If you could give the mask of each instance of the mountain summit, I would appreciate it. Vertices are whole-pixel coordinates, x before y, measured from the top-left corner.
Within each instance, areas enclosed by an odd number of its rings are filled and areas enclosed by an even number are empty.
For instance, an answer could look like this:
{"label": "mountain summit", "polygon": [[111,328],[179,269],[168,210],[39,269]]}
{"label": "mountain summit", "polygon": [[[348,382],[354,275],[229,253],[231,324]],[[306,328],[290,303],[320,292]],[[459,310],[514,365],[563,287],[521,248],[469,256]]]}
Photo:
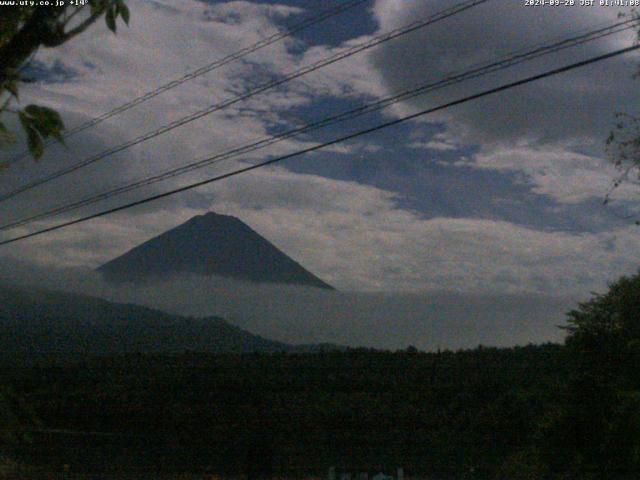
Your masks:
{"label": "mountain summit", "polygon": [[153,279],[162,279],[179,273],[191,273],[205,275],[212,275],[256,282],[279,283],[310,286],[328,289],[334,289],[286,255],[244,223],[235,217],[210,212],[204,215],[195,216],[183,224],[145,242],[122,255],[102,265],[98,270],[106,280],[114,282],[141,282]]}

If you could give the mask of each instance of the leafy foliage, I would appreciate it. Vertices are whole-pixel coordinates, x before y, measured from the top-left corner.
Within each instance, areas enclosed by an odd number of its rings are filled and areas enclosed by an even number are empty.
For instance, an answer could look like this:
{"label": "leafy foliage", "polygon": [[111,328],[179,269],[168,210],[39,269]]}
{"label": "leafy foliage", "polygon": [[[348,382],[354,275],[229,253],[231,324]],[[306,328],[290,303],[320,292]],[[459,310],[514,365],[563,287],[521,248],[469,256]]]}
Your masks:
{"label": "leafy foliage", "polygon": [[640,474],[640,372],[637,367],[640,363],[640,274],[630,277],[623,277],[613,284],[605,295],[597,295],[568,314],[568,337],[566,341],[571,367],[566,396],[562,404],[562,411],[546,434],[547,458],[554,468],[585,478],[637,478]]}
{"label": "leafy foliage", "polygon": [[626,182],[637,183],[640,179],[640,118],[627,113],[617,113],[614,126],[606,140],[606,149],[610,160],[619,172],[619,176],[614,180],[610,190],[607,194],[604,200],[605,205],[609,203],[612,195],[616,189]]}
{"label": "leafy foliage", "polygon": [[29,149],[36,160],[42,156],[44,147],[43,141],[49,137],[53,137],[60,142],[64,143],[62,136],[64,125],[60,116],[57,112],[49,108],[35,105],[29,105],[24,110],[19,112],[19,118],[23,128],[26,133]]}
{"label": "leafy foliage", "polygon": [[39,425],[35,415],[31,409],[11,388],[4,386],[0,386],[0,479],[9,477],[3,476],[3,471],[11,472],[16,466],[15,462],[10,458],[16,454],[18,449],[28,444],[32,439],[28,432],[23,429]]}
{"label": "leafy foliage", "polygon": [[[36,5],[32,6],[23,5],[4,8],[0,20],[0,103],[0,119],[7,114],[16,114],[26,135],[29,152],[36,160],[42,156],[44,148],[43,141],[51,137],[61,142],[64,125],[59,115],[53,110],[44,106],[30,105],[23,109],[12,109],[10,103],[19,101],[19,87],[22,80],[21,71],[41,46],[52,48],[59,46],[83,32],[104,14],[107,27],[115,33],[119,16],[128,26],[130,16],[129,9],[123,0],[90,0],[87,6],[68,5],[64,7]],[[14,141],[15,137],[9,130],[5,122],[0,121],[0,145]]]}
{"label": "leafy foliage", "polygon": [[[610,160],[619,172],[619,176],[614,181],[604,200],[603,204],[607,204],[611,201],[612,193],[625,182],[640,184],[640,117],[630,113],[618,112],[615,117],[614,125],[606,140],[606,148]],[[631,16],[636,21],[640,20],[640,13],[634,8],[630,13],[618,15],[622,17]],[[636,42],[640,42],[640,28],[636,27],[637,31]],[[640,77],[640,69],[634,74],[634,78]],[[640,219],[635,223],[640,226]]]}

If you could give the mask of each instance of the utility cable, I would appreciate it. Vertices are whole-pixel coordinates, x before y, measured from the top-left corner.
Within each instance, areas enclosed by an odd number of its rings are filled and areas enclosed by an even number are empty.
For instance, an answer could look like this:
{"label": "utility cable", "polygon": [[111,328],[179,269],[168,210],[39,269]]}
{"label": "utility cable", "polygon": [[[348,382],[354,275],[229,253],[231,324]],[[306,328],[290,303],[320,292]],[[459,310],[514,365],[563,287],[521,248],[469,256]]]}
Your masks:
{"label": "utility cable", "polygon": [[[65,139],[94,126],[114,116],[122,113],[186,82],[208,73],[286,38],[290,37],[299,32],[338,15],[370,0],[355,0],[341,4],[336,8],[323,11],[318,15],[309,18],[289,29],[264,38],[253,44],[215,61],[190,72],[177,79],[168,82],[105,113],[66,131],[61,136]],[[29,155],[27,150],[18,157],[6,163],[10,165]],[[49,140],[44,143],[45,148],[56,142],[55,140]]]}
{"label": "utility cable", "polygon": [[452,7],[439,12],[425,19],[417,21],[378,36],[314,63],[287,75],[283,78],[265,83],[240,95],[212,105],[124,143],[87,158],[77,163],[25,184],[5,193],[0,195],[0,202],[5,201],[19,194],[74,172],[89,165],[93,164],[105,158],[163,134],[215,112],[223,109],[307,74],[371,48],[453,16],[475,6],[485,3],[490,0],[467,0]]}
{"label": "utility cable", "polygon": [[119,206],[111,208],[86,216],[0,242],[0,246],[6,245],[54,231],[144,204],[219,181],[305,154],[356,138],[436,112],[501,92],[526,84],[573,70],[640,49],[640,44],[638,44],[557,68],[513,82],[508,83],[468,96],[386,122],[377,125],[348,135],[342,136],[330,141],[242,168],[210,178]]}
{"label": "utility cable", "polygon": [[258,150],[274,144],[324,127],[356,118],[380,110],[397,103],[408,100],[420,95],[505,69],[521,63],[614,34],[633,28],[638,24],[638,19],[620,22],[567,39],[525,51],[524,53],[510,54],[507,58],[477,67],[459,74],[450,75],[439,81],[426,84],[357,108],[272,136],[169,170],[96,195],[89,196],[75,202],[54,208],[47,211],[16,220],[0,226],[0,231],[11,229],[67,212],[89,205],[171,178],[244,154]]}

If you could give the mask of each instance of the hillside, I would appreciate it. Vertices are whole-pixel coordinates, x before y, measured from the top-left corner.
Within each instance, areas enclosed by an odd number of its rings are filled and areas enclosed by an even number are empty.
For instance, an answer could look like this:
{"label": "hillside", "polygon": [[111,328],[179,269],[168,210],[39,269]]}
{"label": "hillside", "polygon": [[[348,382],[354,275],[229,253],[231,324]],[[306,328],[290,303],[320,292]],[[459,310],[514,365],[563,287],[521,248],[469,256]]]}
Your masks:
{"label": "hillside", "polygon": [[73,358],[89,355],[105,355],[131,353],[180,353],[188,351],[239,353],[254,352],[299,351],[321,349],[321,346],[293,346],[263,338],[236,327],[217,317],[201,318],[182,317],[131,304],[118,304],[87,296],[35,289],[0,286],[0,357],[21,357],[35,359],[43,357]]}

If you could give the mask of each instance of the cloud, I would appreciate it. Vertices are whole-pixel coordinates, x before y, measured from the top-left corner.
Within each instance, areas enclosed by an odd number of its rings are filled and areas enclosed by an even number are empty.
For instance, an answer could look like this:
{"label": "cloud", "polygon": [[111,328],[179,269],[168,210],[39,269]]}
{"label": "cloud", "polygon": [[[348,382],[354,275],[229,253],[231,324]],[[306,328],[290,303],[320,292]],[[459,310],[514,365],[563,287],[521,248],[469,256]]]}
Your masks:
{"label": "cloud", "polygon": [[[189,0],[178,1],[131,2],[132,20],[130,28],[120,28],[115,36],[101,23],[93,27],[90,35],[76,39],[59,48],[38,52],[39,69],[74,72],[65,82],[35,84],[22,88],[23,103],[35,102],[49,105],[59,110],[68,126],[75,126],[187,72],[236,52],[240,48],[281,31],[279,20],[302,13],[300,8],[240,1],[211,4]],[[268,137],[275,125],[281,130],[299,122],[291,120],[293,108],[312,104],[319,95],[365,96],[355,84],[368,74],[366,58],[351,58],[349,69],[337,65],[212,114],[100,161],[48,184],[36,188],[0,205],[0,215],[10,220],[74,201],[146,176],[180,166]],[[302,54],[290,52],[291,47],[300,44],[299,40],[287,39],[173,89],[68,140],[68,147],[53,145],[39,164],[22,161],[0,176],[0,191],[8,191],[35,178],[39,178],[202,109],[245,92],[275,75],[293,71],[339,50],[320,45],[305,49]],[[211,176],[238,166],[232,159],[140,191],[147,194]],[[242,155],[245,162],[285,154],[314,144],[313,139],[300,137],[283,141],[258,152]],[[326,150],[344,155],[352,152],[349,146],[338,145]]]}
{"label": "cloud", "polygon": [[[441,289],[489,293],[502,292],[524,292],[573,294],[599,288],[620,274],[634,270],[640,249],[632,245],[638,231],[632,226],[592,234],[536,230],[501,221],[466,218],[442,218],[424,219],[419,213],[400,208],[397,194],[355,183],[272,170],[239,177],[218,186],[212,199],[211,208],[238,216],[296,259],[303,259],[306,266],[338,288],[377,291],[416,291]],[[290,201],[291,197],[297,199],[294,206]]]}
{"label": "cloud", "polygon": [[[612,181],[618,174],[613,165],[600,158],[571,151],[570,148],[518,146],[501,146],[495,149],[482,151],[475,156],[473,160],[466,163],[477,168],[524,172],[531,181],[535,193],[552,196],[559,203],[580,203],[593,197],[603,199],[606,191],[611,187]],[[616,198],[632,200],[637,198],[638,193],[636,187],[629,185],[622,185],[616,192]]]}
{"label": "cloud", "polygon": [[432,141],[424,142],[417,141],[409,144],[409,148],[418,149],[422,149],[440,151],[454,151],[458,149],[456,145],[441,141],[433,140]]}
{"label": "cloud", "polygon": [[[387,89],[394,92],[445,76],[447,72],[468,69],[469,65],[494,59],[514,50],[528,48],[557,39],[570,37],[576,32],[614,22],[620,9],[599,7],[564,7],[561,14],[555,8],[540,8],[534,12],[519,2],[488,2],[372,51],[370,58]],[[630,55],[540,81],[536,83],[456,107],[437,118],[446,120],[449,128],[469,142],[485,144],[526,140],[540,142],[586,138],[590,140],[606,137],[614,111],[627,109],[638,87],[631,79],[637,54]],[[473,93],[498,84],[632,44],[634,37],[633,30],[559,53],[471,82],[412,100],[408,108],[422,108]],[[450,5],[445,1],[420,2],[396,0],[376,2],[374,12],[382,30],[389,30],[434,13]]]}
{"label": "cloud", "polygon": [[1,253],[12,258],[32,258],[49,265],[85,265],[93,267],[208,209],[237,216],[286,253],[325,280],[342,290],[382,292],[416,292],[441,290],[493,294],[501,292],[552,295],[583,295],[603,287],[618,276],[635,270],[640,253],[637,241],[637,229],[633,226],[597,233],[573,233],[537,230],[495,220],[437,218],[425,219],[418,213],[399,207],[397,194],[354,182],[338,181],[306,174],[295,174],[282,169],[268,169],[229,179],[199,193],[190,206],[173,202],[134,217],[107,217],[17,244]]}
{"label": "cloud", "polygon": [[173,278],[169,281],[138,287],[130,286],[116,287],[106,284],[93,272],[82,269],[41,269],[28,264],[4,260],[0,272],[0,281],[93,295],[115,302],[140,304],[183,315],[203,316],[220,315],[232,323],[268,338],[291,343],[315,343],[328,342],[346,345],[392,349],[405,348],[411,344],[424,350],[470,348],[478,345],[507,346],[563,340],[563,333],[556,325],[563,323],[564,313],[573,303],[569,298],[503,294],[487,296],[442,291],[411,294],[373,294],[342,292],[330,292],[309,288],[236,282],[224,279],[190,276]]}
{"label": "cloud", "polygon": [[[211,5],[194,1],[183,0],[175,2],[132,2],[131,28],[121,28],[115,36],[101,23],[94,26],[90,35],[79,37],[59,48],[39,51],[38,61],[53,68],[63,68],[76,73],[68,82],[27,85],[21,91],[23,103],[40,102],[58,109],[70,127],[104,112],[201,66],[236,52],[239,45],[246,45],[278,32],[273,16],[292,15],[300,9],[240,2]],[[253,75],[254,65],[283,70],[296,65],[284,41],[268,47],[262,53],[247,57],[250,62],[233,62],[222,68],[188,82],[70,139],[68,149],[56,145],[39,165],[28,164],[28,169],[10,169],[11,176],[0,179],[2,186],[15,184],[17,179],[40,176],[136,136],[235,95]],[[90,181],[93,187],[106,185],[114,177],[119,180],[193,160],[205,154],[226,149],[266,135],[267,123],[259,117],[260,110],[246,109],[239,116],[237,107],[192,123],[102,162],[104,168],[97,165],[86,169],[73,180]],[[260,99],[261,108],[275,112],[299,103],[307,103],[309,99],[277,91]]]}
{"label": "cloud", "polygon": [[[439,138],[417,141],[411,145],[442,150],[450,145],[475,146],[481,152],[458,163],[485,169],[510,170],[524,173],[534,192],[552,197],[558,203],[576,203],[595,198],[603,198],[616,175],[604,156],[604,142],[613,125],[615,112],[628,110],[635,102],[638,84],[630,78],[637,68],[638,54],[632,53],[463,104],[422,119],[446,128]],[[494,60],[514,51],[527,50],[619,21],[617,15],[621,12],[629,13],[629,8],[573,6],[569,7],[531,9],[520,2],[488,2],[376,49],[368,57],[387,92],[397,92],[465,70],[476,64]],[[437,105],[535,74],[633,44],[635,30],[624,32],[467,82],[415,98],[396,107],[392,114],[401,115]],[[449,7],[446,1],[422,2],[399,0],[378,0],[373,11],[382,31],[389,30]],[[624,199],[637,199],[632,190],[617,193]]]}
{"label": "cloud", "polygon": [[230,284],[220,280],[185,279],[162,285],[155,285],[146,291],[124,297],[132,300],[147,298],[146,302],[174,312],[186,312],[196,315],[216,313],[251,331],[267,337],[291,343],[329,342],[348,345],[395,349],[414,345],[421,349],[434,350],[438,348],[471,348],[479,344],[504,346],[562,340],[564,334],[556,326],[564,322],[564,314],[573,303],[569,298],[503,294],[487,296],[453,292],[425,292],[412,294],[390,293],[385,294],[338,292],[330,293],[304,288],[263,285]]}
{"label": "cloud", "polygon": [[[198,190],[3,248],[0,256],[31,259],[43,265],[93,267],[207,209],[236,215],[322,278],[346,290],[417,292],[441,290],[487,294],[508,293],[580,295],[634,269],[638,259],[637,232],[632,226],[589,233],[540,231],[501,221],[442,217],[427,219],[420,213],[403,207],[402,193],[349,181],[292,172],[283,167],[257,171]],[[47,208],[264,137],[275,127],[290,126],[299,106],[313,109],[326,95],[342,105],[396,91],[513,48],[524,47],[616,16],[613,10],[580,8],[558,15],[554,9],[539,9],[537,17],[516,2],[491,2],[445,22],[384,45],[368,55],[357,56],[259,98],[192,123],[47,186],[32,191],[0,206],[2,218],[8,220]],[[433,119],[444,132],[371,144],[367,139],[332,150],[337,155],[387,152],[399,145],[426,147],[446,156],[460,154],[451,164],[498,171],[523,172],[534,192],[571,206],[603,194],[609,173],[596,153],[588,151],[610,120],[609,113],[628,104],[636,85],[626,77],[633,69],[626,58],[527,88],[515,94],[461,106]],[[181,1],[131,2],[133,24],[113,35],[102,24],[60,49],[44,51],[37,56],[42,65],[73,72],[66,82],[40,84],[24,89],[23,99],[58,107],[69,125],[77,124],[169,80],[278,31],[280,18],[298,15],[299,9],[246,2],[216,3]],[[41,163],[18,163],[0,177],[0,191],[47,173],[232,95],[272,73],[291,71],[339,49],[320,45],[309,48],[295,40],[283,42],[170,91],[71,140],[68,149],[55,146]],[[384,32],[445,7],[447,2],[377,2],[374,11]],[[229,161],[101,205],[107,207],[230,170],[237,165]],[[479,82],[400,106],[395,115],[484,86]],[[298,138],[246,157],[247,161],[291,152],[314,142],[309,138]],[[614,46],[619,38],[580,50],[583,56]],[[537,64],[500,79],[519,76],[546,65]],[[575,58],[575,52],[555,57],[551,64]],[[364,35],[340,47],[364,41]],[[482,146],[471,153],[467,151],[478,142]],[[30,231],[18,228],[11,236]],[[576,153],[580,141],[584,151]]]}

